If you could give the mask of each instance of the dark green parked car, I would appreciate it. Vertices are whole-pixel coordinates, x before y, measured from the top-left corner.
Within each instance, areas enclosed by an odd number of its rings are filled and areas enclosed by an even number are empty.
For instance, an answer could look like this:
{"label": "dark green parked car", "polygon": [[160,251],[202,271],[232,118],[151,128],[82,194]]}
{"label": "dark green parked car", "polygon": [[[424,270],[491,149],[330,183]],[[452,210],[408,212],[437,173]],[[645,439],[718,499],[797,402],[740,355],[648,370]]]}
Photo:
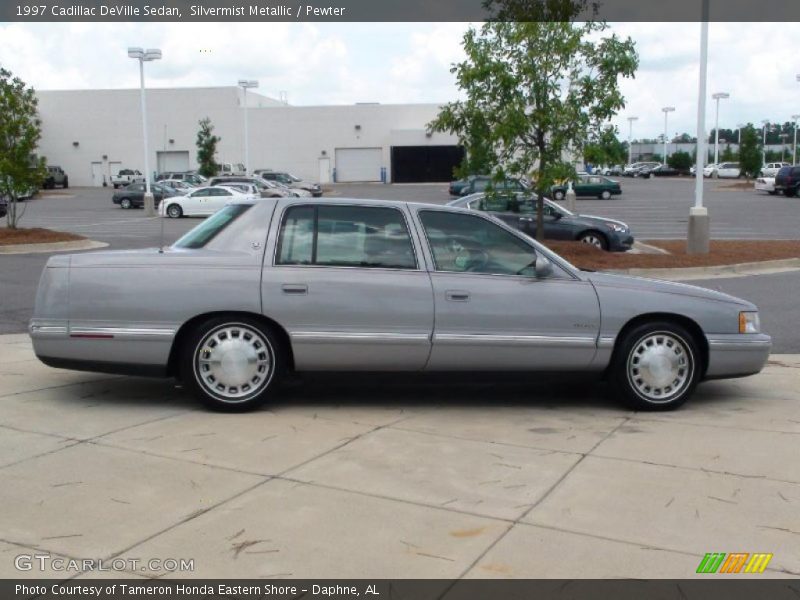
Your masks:
{"label": "dark green parked car", "polygon": [[[577,197],[595,197],[603,199],[608,199],[612,196],[621,194],[622,190],[618,182],[600,175],[580,175],[577,180],[573,182],[573,189]],[[561,200],[565,197],[567,190],[567,184],[553,186],[551,189],[553,199],[557,200]]]}

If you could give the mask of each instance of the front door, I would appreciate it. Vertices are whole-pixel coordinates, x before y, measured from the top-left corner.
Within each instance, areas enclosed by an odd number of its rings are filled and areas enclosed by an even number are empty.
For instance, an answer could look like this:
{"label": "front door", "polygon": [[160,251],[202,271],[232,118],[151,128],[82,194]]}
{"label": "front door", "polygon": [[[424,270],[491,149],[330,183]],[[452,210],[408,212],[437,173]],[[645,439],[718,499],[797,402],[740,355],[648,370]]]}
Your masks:
{"label": "front door", "polygon": [[330,157],[320,157],[319,160],[319,184],[325,184],[330,183]]}
{"label": "front door", "polygon": [[290,336],[295,365],[298,370],[321,370],[341,368],[371,370],[421,370],[429,357],[433,324],[433,299],[430,277],[418,258],[418,249],[407,224],[408,214],[402,208],[348,204],[319,204],[282,201],[278,208],[279,228],[277,238],[269,241],[262,278],[262,309],[265,315],[283,324]]}
{"label": "front door", "polygon": [[102,187],[104,182],[103,163],[101,162],[91,162],[91,171],[92,185],[98,187]]}
{"label": "front door", "polygon": [[591,283],[580,280],[556,265],[552,274],[545,278],[537,278],[533,266],[538,251],[525,240],[482,216],[447,212],[433,208],[418,210],[418,216],[428,242],[435,269],[432,274],[435,308],[435,325],[429,370],[579,370],[588,366],[594,357],[600,322],[599,302]]}

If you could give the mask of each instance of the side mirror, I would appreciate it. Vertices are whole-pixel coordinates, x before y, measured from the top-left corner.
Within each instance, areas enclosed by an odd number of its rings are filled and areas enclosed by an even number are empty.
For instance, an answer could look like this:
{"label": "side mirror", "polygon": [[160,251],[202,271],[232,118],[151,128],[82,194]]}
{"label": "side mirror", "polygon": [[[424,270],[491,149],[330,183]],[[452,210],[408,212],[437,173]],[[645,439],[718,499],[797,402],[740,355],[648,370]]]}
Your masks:
{"label": "side mirror", "polygon": [[538,255],[535,264],[535,271],[537,278],[543,279],[548,277],[552,275],[553,271],[553,267],[551,261],[546,257],[542,255]]}

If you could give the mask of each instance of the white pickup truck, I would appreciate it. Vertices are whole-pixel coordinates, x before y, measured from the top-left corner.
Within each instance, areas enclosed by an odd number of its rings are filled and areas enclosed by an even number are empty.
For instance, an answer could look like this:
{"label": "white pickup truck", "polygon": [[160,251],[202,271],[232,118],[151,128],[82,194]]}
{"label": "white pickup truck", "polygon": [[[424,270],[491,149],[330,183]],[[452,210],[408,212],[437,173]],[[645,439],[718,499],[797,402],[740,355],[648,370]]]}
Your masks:
{"label": "white pickup truck", "polygon": [[760,173],[760,177],[770,177],[774,178],[782,167],[791,166],[789,163],[783,162],[772,162],[764,165]]}
{"label": "white pickup truck", "polygon": [[117,174],[111,176],[111,182],[114,188],[115,189],[129,185],[130,183],[139,182],[143,182],[145,178],[141,172],[137,170],[127,169],[120,169]]}

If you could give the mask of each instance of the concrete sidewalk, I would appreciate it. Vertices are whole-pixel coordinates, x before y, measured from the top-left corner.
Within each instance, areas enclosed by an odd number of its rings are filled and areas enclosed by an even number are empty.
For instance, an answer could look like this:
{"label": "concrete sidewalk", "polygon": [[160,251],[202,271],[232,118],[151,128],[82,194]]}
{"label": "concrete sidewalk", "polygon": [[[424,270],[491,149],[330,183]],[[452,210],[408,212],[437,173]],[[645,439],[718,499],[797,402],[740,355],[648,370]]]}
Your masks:
{"label": "concrete sidewalk", "polygon": [[[15,570],[16,555],[41,553],[74,558],[194,559],[194,572],[168,574],[181,577],[594,578],[598,577],[691,578],[705,552],[767,552],[775,554],[764,577],[800,577],[800,460],[800,355],[776,355],[762,374],[746,379],[706,383],[681,411],[663,414],[629,413],[603,397],[599,386],[575,383],[559,387],[499,381],[471,385],[311,380],[288,388],[261,412],[239,415],[207,413],[172,382],[69,372],[48,368],[35,360],[26,334],[0,337],[0,577],[73,577],[76,573]],[[164,576],[164,572],[134,569],[134,575]]]}

